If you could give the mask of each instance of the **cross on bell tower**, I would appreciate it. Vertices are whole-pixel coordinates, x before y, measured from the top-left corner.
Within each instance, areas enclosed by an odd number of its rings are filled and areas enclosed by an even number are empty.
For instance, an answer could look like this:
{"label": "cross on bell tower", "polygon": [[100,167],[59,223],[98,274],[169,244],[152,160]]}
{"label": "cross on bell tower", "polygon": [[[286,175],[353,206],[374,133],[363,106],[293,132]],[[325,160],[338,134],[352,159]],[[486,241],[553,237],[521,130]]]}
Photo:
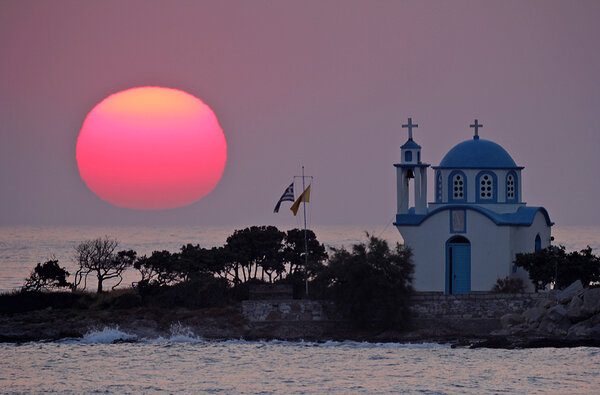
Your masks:
{"label": "cross on bell tower", "polygon": [[409,140],[413,140],[412,133],[412,129],[414,128],[418,128],[418,124],[414,124],[412,123],[412,119],[410,116],[408,119],[408,123],[406,124],[401,125],[402,128],[408,128],[409,136]]}
{"label": "cross on bell tower", "polygon": [[478,121],[478,119],[475,119],[474,122],[474,124],[471,124],[470,127],[475,129],[475,133],[474,138],[475,140],[479,139],[478,130],[478,129],[483,127],[483,124],[479,124]]}

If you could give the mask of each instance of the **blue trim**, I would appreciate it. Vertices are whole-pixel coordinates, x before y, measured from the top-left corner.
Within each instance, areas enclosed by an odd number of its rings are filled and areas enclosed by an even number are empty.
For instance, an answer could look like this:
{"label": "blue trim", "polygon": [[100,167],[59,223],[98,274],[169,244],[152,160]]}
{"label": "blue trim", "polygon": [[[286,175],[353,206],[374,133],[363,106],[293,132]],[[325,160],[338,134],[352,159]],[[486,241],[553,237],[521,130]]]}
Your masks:
{"label": "blue trim", "polygon": [[438,203],[442,203],[443,199],[443,179],[441,171],[436,171],[435,174],[435,181],[436,185],[435,192],[435,202]]}
{"label": "blue trim", "polygon": [[[507,203],[518,203],[519,197],[519,188],[518,190],[519,180],[517,174],[513,169],[506,174],[505,181],[505,199]],[[508,179],[509,175],[513,175],[514,187],[514,198],[510,199],[508,196]]]}
{"label": "blue trim", "polygon": [[416,143],[411,139],[409,139],[408,141],[399,148],[403,149],[418,149],[422,147]]}
{"label": "blue trim", "polygon": [[[467,217],[466,210],[467,209],[464,208],[460,209],[453,209],[449,210],[449,216],[450,234],[463,234],[467,232]],[[454,229],[453,222],[453,213],[456,211],[462,211],[463,213],[463,221],[464,221],[462,230],[458,230],[456,231],[452,229]]]}
{"label": "blue trim", "polygon": [[478,212],[487,217],[499,226],[531,226],[538,211],[542,213],[546,221],[547,226],[551,226],[555,224],[550,219],[547,210],[543,207],[521,207],[514,213],[499,214],[483,207],[468,205],[446,205],[433,210],[427,214],[419,215],[414,214],[414,207],[409,209],[409,214],[397,214],[394,226],[418,226],[426,220],[436,214],[445,210],[456,209],[456,208],[470,210]]}
{"label": "blue trim", "polygon": [[[456,203],[457,202],[463,202],[463,203],[467,201],[467,179],[464,173],[460,170],[452,171],[448,177],[448,202]],[[461,175],[463,180],[463,199],[455,199],[453,195],[454,190],[453,179],[457,175]]]}
{"label": "blue trim", "polygon": [[[497,177],[495,173],[490,171],[480,171],[476,177],[476,192],[475,201],[482,204],[491,203],[497,203]],[[491,198],[485,199],[481,197],[481,187],[480,183],[482,178],[487,175],[487,176],[491,177],[492,186],[486,188],[491,188],[491,191],[486,190],[486,194],[491,192],[492,195]]]}
{"label": "blue trim", "polygon": [[424,167],[428,167],[431,165],[429,164],[425,164],[419,163],[409,164],[398,163],[394,164],[394,167],[401,168],[407,168]]}
{"label": "blue trim", "polygon": [[408,150],[406,151],[405,152],[405,156],[404,154],[405,158],[405,162],[412,162],[412,151]]}
{"label": "blue trim", "polygon": [[526,167],[521,166],[511,167],[492,167],[492,168],[473,166],[444,166],[438,165],[440,166],[432,166],[432,169],[436,169],[434,170],[441,169],[447,170],[456,169],[484,169],[503,170],[521,170],[525,168]]}

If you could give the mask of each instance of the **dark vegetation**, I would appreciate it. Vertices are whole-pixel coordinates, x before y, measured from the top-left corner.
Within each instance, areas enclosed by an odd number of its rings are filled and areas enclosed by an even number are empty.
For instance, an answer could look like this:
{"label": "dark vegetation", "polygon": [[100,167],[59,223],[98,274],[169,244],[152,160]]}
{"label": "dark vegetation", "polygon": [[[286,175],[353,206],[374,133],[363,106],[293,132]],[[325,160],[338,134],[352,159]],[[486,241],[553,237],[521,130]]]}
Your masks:
{"label": "dark vegetation", "polygon": [[564,246],[557,247],[551,246],[533,253],[517,254],[514,262],[516,266],[521,267],[528,271],[530,279],[534,285],[536,291],[545,289],[549,284],[553,284],[555,289],[562,289],[568,286],[576,280],[580,280],[585,287],[592,285],[597,285],[600,280],[600,257],[593,255],[592,250],[589,246],[581,251],[575,251],[567,253]]}
{"label": "dark vegetation", "polygon": [[[353,245],[350,251],[343,248],[333,249],[330,259],[324,245],[318,241],[313,231],[307,230],[308,260],[305,254],[304,230],[296,229],[283,232],[272,226],[255,226],[233,232],[222,247],[206,248],[190,244],[184,245],[178,252],[155,251],[149,256],[138,256],[134,250],[118,250],[118,241],[107,237],[84,241],[75,248],[75,261],[79,265],[72,284],[67,281],[69,274],[55,259],[37,265],[21,291],[0,295],[0,313],[14,313],[48,308],[57,309],[99,309],[170,308],[183,307],[191,309],[225,306],[247,298],[251,284],[292,284],[295,297],[335,300],[343,315],[358,328],[399,328],[405,324],[408,313],[407,304],[411,289],[413,269],[410,250],[398,245],[392,250],[384,240],[367,235],[367,242]],[[124,270],[139,270],[141,279],[129,288],[114,289],[121,283]],[[93,276],[98,283],[95,295],[86,291],[88,276]],[[118,279],[110,292],[105,292],[105,282],[111,279]],[[308,281],[310,294],[304,293]],[[69,287],[71,292],[59,291]]]}
{"label": "dark vegetation", "polygon": [[502,293],[522,293],[526,290],[522,279],[518,278],[512,278],[506,277],[503,279],[498,279],[496,283],[493,287],[491,292]]}

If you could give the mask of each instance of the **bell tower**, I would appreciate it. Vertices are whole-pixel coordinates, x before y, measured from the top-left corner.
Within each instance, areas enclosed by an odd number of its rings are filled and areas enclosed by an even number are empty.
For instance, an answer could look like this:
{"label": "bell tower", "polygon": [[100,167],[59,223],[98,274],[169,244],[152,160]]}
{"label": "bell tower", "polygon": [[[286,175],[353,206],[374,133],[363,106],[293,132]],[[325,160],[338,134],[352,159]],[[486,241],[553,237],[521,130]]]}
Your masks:
{"label": "bell tower", "polygon": [[421,163],[421,147],[413,140],[412,129],[418,128],[418,124],[412,124],[412,118],[408,117],[408,124],[403,124],[402,128],[408,128],[408,140],[401,147],[401,163],[395,164],[397,176],[397,214],[409,214],[409,184],[413,179],[415,209],[413,214],[427,214],[427,208],[426,202],[427,196],[427,169],[430,165]]}

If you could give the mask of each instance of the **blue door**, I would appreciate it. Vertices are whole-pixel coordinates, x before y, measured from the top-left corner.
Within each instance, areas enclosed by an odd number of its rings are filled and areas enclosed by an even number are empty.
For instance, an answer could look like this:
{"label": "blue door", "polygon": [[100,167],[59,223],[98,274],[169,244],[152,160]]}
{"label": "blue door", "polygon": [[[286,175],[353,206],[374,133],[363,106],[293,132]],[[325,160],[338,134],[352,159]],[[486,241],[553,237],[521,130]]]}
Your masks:
{"label": "blue door", "polygon": [[471,281],[470,243],[465,237],[457,237],[449,240],[446,244],[446,294],[469,294],[471,290]]}

